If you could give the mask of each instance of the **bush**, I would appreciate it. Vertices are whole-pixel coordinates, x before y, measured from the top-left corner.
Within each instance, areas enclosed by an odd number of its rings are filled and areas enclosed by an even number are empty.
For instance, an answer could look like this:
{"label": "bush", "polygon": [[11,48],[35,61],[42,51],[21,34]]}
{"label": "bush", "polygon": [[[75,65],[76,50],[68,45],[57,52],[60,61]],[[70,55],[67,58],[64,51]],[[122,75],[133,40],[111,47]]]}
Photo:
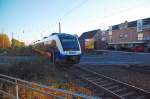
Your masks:
{"label": "bush", "polygon": [[0,48],[0,53],[2,53],[7,50],[3,48]]}

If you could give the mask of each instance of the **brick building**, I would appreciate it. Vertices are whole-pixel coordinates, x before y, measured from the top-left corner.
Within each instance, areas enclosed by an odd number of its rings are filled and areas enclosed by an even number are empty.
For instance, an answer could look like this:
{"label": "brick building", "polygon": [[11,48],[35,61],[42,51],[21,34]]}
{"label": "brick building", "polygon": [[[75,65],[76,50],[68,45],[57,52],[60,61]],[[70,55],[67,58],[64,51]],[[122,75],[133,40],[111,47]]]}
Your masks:
{"label": "brick building", "polygon": [[105,43],[102,41],[102,31],[99,29],[95,30],[89,31],[88,32],[84,32],[79,38],[80,44],[83,51],[88,50],[94,50],[103,49]]}
{"label": "brick building", "polygon": [[109,27],[108,36],[108,41],[107,41],[109,45],[109,46],[113,46],[115,49],[126,48],[132,48],[138,46],[142,46],[146,49],[150,48],[150,18],[145,18],[147,19],[142,19],[130,22],[125,21],[124,23],[121,23],[117,25],[114,25]]}

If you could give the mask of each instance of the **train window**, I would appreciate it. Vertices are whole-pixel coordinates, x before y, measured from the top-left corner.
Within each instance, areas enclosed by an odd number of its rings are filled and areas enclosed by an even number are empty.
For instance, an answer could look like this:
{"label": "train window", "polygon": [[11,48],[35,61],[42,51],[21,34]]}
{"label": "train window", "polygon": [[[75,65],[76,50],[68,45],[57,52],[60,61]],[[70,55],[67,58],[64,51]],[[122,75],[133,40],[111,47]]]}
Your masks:
{"label": "train window", "polygon": [[60,39],[62,46],[64,50],[65,51],[72,50],[76,51],[79,50],[79,46],[78,43],[77,38],[73,37],[60,37]]}

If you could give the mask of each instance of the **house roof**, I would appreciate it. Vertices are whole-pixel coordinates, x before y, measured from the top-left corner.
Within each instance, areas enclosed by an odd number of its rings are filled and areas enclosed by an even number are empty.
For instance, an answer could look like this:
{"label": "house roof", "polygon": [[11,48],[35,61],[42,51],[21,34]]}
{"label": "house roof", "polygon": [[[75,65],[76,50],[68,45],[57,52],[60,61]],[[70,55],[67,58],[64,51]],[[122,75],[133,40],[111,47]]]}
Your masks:
{"label": "house roof", "polygon": [[[128,23],[128,27],[136,27],[137,25],[137,20],[129,22]],[[143,20],[143,25],[147,25],[150,24],[150,18],[141,19]],[[116,30],[119,29],[119,24],[115,25],[113,25],[112,28],[112,30]]]}
{"label": "house roof", "polygon": [[79,37],[80,41],[82,39],[93,38],[98,31],[100,31],[100,29],[96,29],[98,30],[87,31],[89,32],[85,32]]}
{"label": "house roof", "polygon": [[[128,27],[136,27],[137,23],[137,21],[130,21],[132,22],[128,22],[127,26],[128,24]],[[114,25],[112,26],[112,30],[118,30],[119,28],[119,23],[118,25]]]}
{"label": "house roof", "polygon": [[143,25],[148,25],[149,24],[150,26],[150,18],[145,18],[147,19],[143,19]]}
{"label": "house roof", "polygon": [[130,21],[132,22],[128,22],[128,27],[136,27],[137,23],[137,21]]}
{"label": "house roof", "polygon": [[112,30],[116,30],[120,28],[119,27],[118,25],[113,25],[112,28]]}

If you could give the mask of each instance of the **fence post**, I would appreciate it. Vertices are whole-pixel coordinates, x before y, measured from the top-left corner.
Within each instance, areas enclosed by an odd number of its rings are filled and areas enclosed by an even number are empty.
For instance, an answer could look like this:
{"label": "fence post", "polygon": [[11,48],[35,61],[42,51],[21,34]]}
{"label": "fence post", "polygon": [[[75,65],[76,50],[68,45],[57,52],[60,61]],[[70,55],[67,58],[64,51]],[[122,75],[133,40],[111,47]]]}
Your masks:
{"label": "fence post", "polygon": [[15,81],[16,83],[16,99],[19,99],[19,90],[17,80]]}

